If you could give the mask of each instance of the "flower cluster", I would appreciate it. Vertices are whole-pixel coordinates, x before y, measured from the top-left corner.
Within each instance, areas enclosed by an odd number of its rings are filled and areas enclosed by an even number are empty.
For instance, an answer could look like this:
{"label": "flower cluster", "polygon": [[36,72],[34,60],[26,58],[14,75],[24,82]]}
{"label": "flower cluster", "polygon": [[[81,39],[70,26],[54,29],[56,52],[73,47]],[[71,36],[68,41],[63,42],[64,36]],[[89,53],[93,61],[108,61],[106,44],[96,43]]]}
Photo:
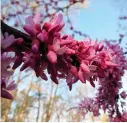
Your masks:
{"label": "flower cluster", "polygon": [[91,98],[85,97],[81,102],[79,105],[79,110],[83,112],[84,116],[88,113],[88,111],[93,113],[94,116],[98,116],[100,114],[99,111],[99,105],[95,103],[95,101]]}
{"label": "flower cluster", "polygon": [[103,71],[106,69],[108,70],[116,68],[117,66],[116,62],[112,60],[113,56],[115,59],[115,53],[110,54],[104,46],[104,44],[91,40],[87,41],[85,40],[80,42],[67,35],[62,35],[60,32],[64,26],[63,20],[63,16],[60,14],[53,19],[49,24],[49,22],[43,23],[45,24],[41,26],[39,23],[40,19],[40,15],[38,14],[33,18],[30,16],[26,18],[25,24],[23,28],[33,39],[31,43],[31,49],[23,54],[22,60],[25,64],[21,67],[21,71],[28,67],[30,67],[34,69],[36,73],[37,76],[41,76],[43,79],[47,80],[47,78],[44,72],[42,72],[46,69],[47,69],[53,82],[54,81],[57,85],[58,83],[58,78],[65,78],[68,86],[70,86],[69,87],[71,91],[72,85],[72,84],[78,81],[79,79],[83,83],[85,83],[87,79],[91,84],[94,88],[95,87],[94,80],[98,77],[105,77],[108,75]]}
{"label": "flower cluster", "polygon": [[[40,15],[38,14],[33,18],[30,16],[26,18],[25,24],[23,28],[32,38],[32,40],[29,47],[28,45],[26,49],[23,49],[27,46],[23,43],[19,43],[15,49],[14,45],[12,51],[15,51],[16,55],[16,59],[14,64],[13,69],[17,68],[23,61],[24,63],[22,67],[21,66],[21,71],[27,68],[28,67],[30,67],[34,69],[37,76],[41,76],[43,79],[47,80],[47,78],[43,71],[47,69],[49,74],[50,74],[52,80],[57,84],[58,84],[58,79],[56,78],[65,78],[70,90],[73,83],[77,82],[79,79],[83,83],[85,83],[87,79],[92,84],[90,85],[95,86],[94,82],[93,81],[99,77],[106,77],[107,75],[104,70],[107,69],[107,71],[112,70],[117,67],[117,65],[113,58],[115,59],[115,53],[110,53],[104,46],[104,44],[91,40],[87,41],[85,40],[80,42],[76,40],[74,40],[71,36],[65,35],[61,36],[60,32],[64,26],[63,20],[63,16],[60,14],[53,19],[49,24],[49,22],[43,23],[45,24],[41,26],[39,23],[40,19]],[[20,50],[16,48],[20,46]]]}
{"label": "flower cluster", "polygon": [[[93,100],[94,105],[98,105],[98,112],[99,110],[99,109],[103,109],[104,111],[108,111],[109,117],[111,122],[112,121],[127,121],[127,120],[125,116],[126,113],[125,113],[127,109],[123,107],[125,107],[125,103],[122,101],[120,101],[121,105],[118,104],[119,99],[126,99],[127,95],[125,91],[119,93],[119,91],[122,87],[121,77],[124,75],[124,71],[127,70],[127,60],[122,49],[118,44],[111,44],[110,42],[106,41],[105,42],[106,46],[107,46],[105,50],[107,50],[108,56],[108,57],[113,63],[117,64],[117,67],[109,68],[104,68],[104,71],[105,77],[99,76],[99,85],[98,92],[96,96],[95,100]],[[88,104],[85,103],[89,101],[86,100],[86,98],[84,101],[83,100],[79,106],[80,108],[82,107],[90,111]],[[120,106],[123,109],[121,114],[121,112],[119,110]],[[92,105],[90,102],[89,104]],[[113,116],[116,115],[115,117]],[[94,116],[96,116],[95,114]]]}
{"label": "flower cluster", "polygon": [[[101,85],[99,89],[99,94],[97,95],[96,102],[91,104],[89,110],[93,111],[95,115],[99,114],[98,108],[96,107],[103,107],[103,109],[107,109],[108,105],[113,106],[115,105],[117,100],[118,92],[121,87],[120,81],[121,77],[124,73],[124,69],[126,69],[126,60],[120,47],[111,45],[107,42],[103,42],[94,41],[90,39],[88,40],[78,41],[72,38],[74,37],[68,35],[64,35],[61,33],[64,26],[63,17],[60,13],[53,19],[49,22],[45,22],[42,26],[40,23],[40,15],[38,14],[33,18],[30,16],[26,18],[25,23],[23,27],[26,32],[28,33],[27,37],[30,37],[31,40],[27,41],[24,37],[20,37],[17,39],[11,38],[13,39],[12,43],[8,46],[4,46],[2,51],[5,52],[15,52],[15,57],[14,64],[12,68],[15,69],[23,63],[20,70],[22,71],[29,67],[35,71],[37,77],[41,77],[43,79],[47,81],[48,79],[45,73],[45,69],[50,76],[51,80],[57,84],[58,84],[58,79],[63,78],[61,79],[66,79],[66,82],[70,90],[72,89],[72,85],[79,80],[83,83],[86,83],[88,80],[92,86],[95,87],[95,80],[100,80],[99,84]],[[125,95],[121,93],[121,97],[125,97]],[[93,105],[98,104],[98,106]],[[3,42],[10,41],[8,40]]]}

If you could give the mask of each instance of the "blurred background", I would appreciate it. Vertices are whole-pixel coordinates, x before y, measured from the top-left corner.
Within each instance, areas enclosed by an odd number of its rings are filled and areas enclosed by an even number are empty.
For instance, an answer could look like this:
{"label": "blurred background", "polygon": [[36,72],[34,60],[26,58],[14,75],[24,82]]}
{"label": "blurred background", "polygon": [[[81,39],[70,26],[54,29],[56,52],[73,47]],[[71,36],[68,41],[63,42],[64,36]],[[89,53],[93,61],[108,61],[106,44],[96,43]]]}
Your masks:
{"label": "blurred background", "polygon": [[[48,21],[53,18],[55,14],[62,13],[64,16],[65,28],[64,26],[63,34],[68,34],[73,35],[76,39],[80,41],[86,38],[90,38],[101,41],[105,40],[114,41],[120,41],[120,44],[125,51],[125,46],[127,43],[127,15],[127,10],[126,8],[127,4],[127,0],[65,0],[7,0],[1,0],[1,19],[8,24],[22,31],[23,31],[22,26],[25,22],[25,18],[30,15],[33,16],[38,13],[40,13],[42,19],[41,23]],[[18,67],[15,71],[12,77],[17,84],[17,89],[12,92],[14,100],[1,99],[1,121],[9,121],[7,122],[15,121],[19,122],[34,121],[38,122],[39,121],[45,122],[52,121],[78,121],[76,122],[85,121],[108,121],[108,117],[102,112],[99,117],[94,117],[91,112],[85,117],[80,113],[77,107],[80,101],[86,96],[91,97],[95,97],[97,90],[97,85],[94,89],[89,83],[83,84],[80,81],[73,85],[72,91],[70,91],[65,82],[65,80],[59,80],[59,85],[54,84],[49,77],[48,81],[45,81],[40,78],[37,78],[35,74],[31,69],[27,69],[26,71],[20,72]],[[124,90],[127,90],[127,71],[122,79]]]}

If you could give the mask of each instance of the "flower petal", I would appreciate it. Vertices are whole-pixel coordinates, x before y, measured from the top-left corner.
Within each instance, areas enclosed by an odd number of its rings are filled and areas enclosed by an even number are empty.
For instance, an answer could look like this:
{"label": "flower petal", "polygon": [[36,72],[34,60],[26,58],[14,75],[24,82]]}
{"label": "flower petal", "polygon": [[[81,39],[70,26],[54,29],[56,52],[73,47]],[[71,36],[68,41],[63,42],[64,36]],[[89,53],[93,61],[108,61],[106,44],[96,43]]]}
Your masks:
{"label": "flower petal", "polygon": [[67,48],[65,52],[67,53],[65,54],[75,54],[75,51],[69,48],[68,49]]}
{"label": "flower petal", "polygon": [[78,76],[80,80],[82,83],[86,83],[86,82],[85,78],[83,74],[84,74],[82,70],[80,69],[78,73]]}
{"label": "flower petal", "polygon": [[58,14],[56,18],[55,24],[60,24],[63,20],[63,15],[62,14]]}
{"label": "flower petal", "polygon": [[91,73],[90,72],[90,70],[88,66],[84,63],[83,62],[80,66],[83,71],[87,74]]}
{"label": "flower petal", "polygon": [[57,54],[61,55],[65,53],[66,49],[66,45],[65,47],[61,47],[57,52]]}
{"label": "flower petal", "polygon": [[96,70],[97,68],[97,66],[93,65],[89,65],[89,69],[92,70]]}
{"label": "flower petal", "polygon": [[105,64],[110,67],[115,67],[119,65],[114,63],[113,63],[110,61],[106,61]]}
{"label": "flower petal", "polygon": [[51,27],[48,31],[49,35],[53,35],[56,31],[59,26],[60,25],[55,25]]}
{"label": "flower petal", "polygon": [[33,20],[35,24],[39,23],[40,19],[40,14],[36,14],[33,19]]}
{"label": "flower petal", "polygon": [[78,76],[78,72],[76,67],[75,66],[71,66],[70,72],[75,76]]}
{"label": "flower petal", "polygon": [[58,39],[56,38],[54,38],[53,43],[53,47],[54,51],[56,51],[60,49],[60,43]]}
{"label": "flower petal", "polygon": [[53,51],[49,51],[47,55],[48,60],[53,63],[56,63],[57,61],[57,56],[55,52]]}
{"label": "flower petal", "polygon": [[61,45],[65,45],[69,44],[73,42],[73,40],[67,39],[66,40],[62,39],[61,39],[60,43]]}
{"label": "flower petal", "polygon": [[32,17],[33,16],[28,16],[25,20],[25,24],[30,25],[34,25],[34,21]]}
{"label": "flower petal", "polygon": [[32,36],[35,37],[38,32],[36,29],[29,25],[24,25],[23,27],[26,32]]}
{"label": "flower petal", "polygon": [[47,39],[48,41],[48,36],[46,31],[44,30],[41,31],[43,32],[40,32],[37,36],[38,39],[42,42],[46,41]]}

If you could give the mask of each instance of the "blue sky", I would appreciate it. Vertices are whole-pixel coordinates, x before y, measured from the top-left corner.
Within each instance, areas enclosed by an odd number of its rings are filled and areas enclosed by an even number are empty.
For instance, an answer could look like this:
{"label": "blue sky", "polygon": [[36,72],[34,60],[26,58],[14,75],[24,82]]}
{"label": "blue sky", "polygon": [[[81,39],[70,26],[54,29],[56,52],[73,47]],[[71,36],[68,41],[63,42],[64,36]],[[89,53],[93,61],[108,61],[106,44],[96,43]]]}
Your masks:
{"label": "blue sky", "polygon": [[[76,29],[81,31],[89,35],[94,39],[98,39],[97,38],[101,40],[102,39],[108,38],[109,39],[116,39],[118,37],[118,33],[116,32],[118,28],[118,21],[119,11],[116,11],[116,8],[113,6],[112,1],[113,0],[88,0],[89,4],[87,8],[79,10],[78,13],[74,14],[75,19],[73,21],[74,26]],[[75,37],[78,38],[80,37]]]}

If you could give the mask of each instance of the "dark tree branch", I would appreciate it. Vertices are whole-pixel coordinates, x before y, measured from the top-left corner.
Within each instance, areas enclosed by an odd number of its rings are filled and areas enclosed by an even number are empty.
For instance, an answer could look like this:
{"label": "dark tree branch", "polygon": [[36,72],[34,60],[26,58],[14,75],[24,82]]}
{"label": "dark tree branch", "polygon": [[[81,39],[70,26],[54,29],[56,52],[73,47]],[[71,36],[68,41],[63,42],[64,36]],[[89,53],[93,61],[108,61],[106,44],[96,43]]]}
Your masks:
{"label": "dark tree branch", "polygon": [[31,42],[32,40],[32,38],[28,35],[10,26],[6,24],[1,20],[1,31],[3,35],[5,32],[8,32],[8,34],[11,34],[15,36],[15,38],[20,38],[18,37],[24,38],[22,39],[26,42]]}

